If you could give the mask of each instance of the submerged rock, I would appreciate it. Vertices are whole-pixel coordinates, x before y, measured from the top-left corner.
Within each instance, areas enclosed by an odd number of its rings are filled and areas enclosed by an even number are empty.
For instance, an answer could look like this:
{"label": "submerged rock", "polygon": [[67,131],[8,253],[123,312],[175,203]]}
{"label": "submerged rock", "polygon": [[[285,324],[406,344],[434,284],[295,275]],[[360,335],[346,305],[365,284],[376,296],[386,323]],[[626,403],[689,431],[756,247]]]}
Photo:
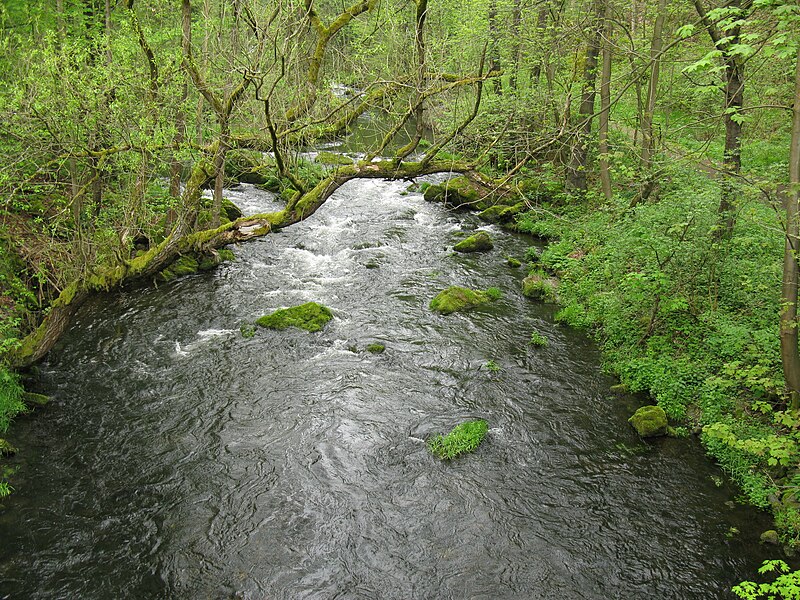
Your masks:
{"label": "submerged rock", "polygon": [[28,406],[43,406],[47,404],[50,400],[49,396],[32,392],[24,392],[22,398],[23,402]]}
{"label": "submerged rock", "polygon": [[224,197],[221,202],[221,216],[224,214],[230,221],[234,221],[242,216],[242,210],[237,206],[230,200]]}
{"label": "submerged rock", "polygon": [[486,252],[490,250],[494,247],[490,235],[484,231],[479,231],[454,245],[453,249],[458,252],[466,253],[481,252]]}
{"label": "submerged rock", "polygon": [[648,405],[638,409],[628,421],[636,431],[639,436],[643,438],[662,436],[667,435],[668,431],[668,424],[667,417],[664,411],[661,407],[654,405]]}
{"label": "submerged rock", "polygon": [[776,530],[767,530],[762,533],[760,537],[760,541],[764,544],[779,545],[779,538],[778,534]]}
{"label": "submerged rock", "polygon": [[262,327],[281,330],[293,327],[304,329],[310,332],[319,331],[334,317],[330,309],[315,302],[309,302],[298,306],[278,310],[268,315],[263,316],[256,320],[256,324]]}
{"label": "submerged rock", "polygon": [[371,343],[366,346],[367,352],[374,354],[379,354],[385,352],[385,345],[378,343]]}
{"label": "submerged rock", "polygon": [[0,456],[10,456],[15,455],[18,450],[8,442],[4,439],[0,438]]}
{"label": "submerged rock", "polygon": [[483,292],[457,286],[453,286],[436,295],[431,301],[429,305],[430,309],[445,315],[450,314],[457,311],[461,311],[485,304],[497,299],[494,295]]}

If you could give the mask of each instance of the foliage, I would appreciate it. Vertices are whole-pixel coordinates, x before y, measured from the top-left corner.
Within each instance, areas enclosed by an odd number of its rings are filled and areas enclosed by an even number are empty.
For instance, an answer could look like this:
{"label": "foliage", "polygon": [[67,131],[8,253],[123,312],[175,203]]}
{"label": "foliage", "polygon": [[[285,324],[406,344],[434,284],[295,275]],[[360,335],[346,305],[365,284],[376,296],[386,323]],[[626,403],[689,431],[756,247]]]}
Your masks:
{"label": "foliage", "polygon": [[453,428],[445,437],[439,434],[428,441],[428,448],[438,458],[450,460],[462,454],[472,452],[478,447],[485,437],[488,431],[488,426],[486,420],[475,420],[462,423]]}
{"label": "foliage", "polygon": [[18,414],[27,410],[23,401],[23,395],[24,391],[19,381],[18,376],[4,367],[0,365],[0,433],[4,433],[7,429],[13,418]]}
{"label": "foliage", "polygon": [[745,581],[733,587],[732,591],[742,600],[776,599],[795,600],[800,599],[800,571],[792,571],[788,564],[781,560],[766,560],[758,570],[759,574],[773,573],[777,575],[772,582],[760,583]]}
{"label": "foliage", "polygon": [[538,332],[532,332],[530,337],[529,344],[535,347],[547,347],[549,344],[548,339]]}

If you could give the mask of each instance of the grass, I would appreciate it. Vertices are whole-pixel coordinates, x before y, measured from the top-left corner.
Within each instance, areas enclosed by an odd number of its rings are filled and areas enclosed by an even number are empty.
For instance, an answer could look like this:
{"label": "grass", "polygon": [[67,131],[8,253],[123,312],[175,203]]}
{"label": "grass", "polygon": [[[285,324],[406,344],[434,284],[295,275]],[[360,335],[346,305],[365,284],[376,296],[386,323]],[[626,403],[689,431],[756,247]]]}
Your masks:
{"label": "grass", "polygon": [[485,437],[488,431],[488,426],[486,420],[474,420],[459,424],[445,436],[438,434],[428,442],[428,448],[437,457],[444,460],[450,460],[463,454],[472,452],[478,447]]}

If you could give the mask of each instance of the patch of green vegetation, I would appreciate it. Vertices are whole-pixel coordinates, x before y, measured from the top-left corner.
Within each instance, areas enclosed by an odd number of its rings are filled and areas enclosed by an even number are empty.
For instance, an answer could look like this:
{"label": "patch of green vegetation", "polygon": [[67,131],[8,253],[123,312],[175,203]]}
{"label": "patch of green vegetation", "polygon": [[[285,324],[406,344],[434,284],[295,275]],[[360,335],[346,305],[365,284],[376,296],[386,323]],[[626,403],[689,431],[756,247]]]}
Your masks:
{"label": "patch of green vegetation", "polygon": [[556,281],[541,269],[535,269],[522,281],[522,294],[528,298],[542,300],[546,302],[556,302]]}
{"label": "patch of green vegetation", "polygon": [[474,420],[459,424],[445,436],[437,435],[430,440],[427,445],[430,451],[439,458],[449,460],[457,457],[462,454],[472,452],[478,447],[485,437],[488,431],[488,426],[486,420]]}
{"label": "patch of green vegetation", "polygon": [[783,599],[787,600],[800,598],[800,570],[793,571],[783,560],[765,560],[758,571],[760,575],[775,574],[775,579],[769,582],[761,583],[750,581],[743,582],[733,587],[732,592],[739,598],[746,600],[772,600]]}
{"label": "patch of green vegetation", "polygon": [[242,324],[240,327],[240,332],[243,338],[249,339],[254,337],[256,333],[256,326],[249,324]]}
{"label": "patch of green vegetation", "polygon": [[340,154],[327,151],[320,151],[316,157],[316,162],[326,165],[352,165],[353,161],[350,157]]}
{"label": "patch of green vegetation", "polygon": [[23,400],[24,395],[24,391],[16,374],[3,366],[0,366],[0,433],[6,432],[11,422],[15,416],[25,411],[26,407]]}
{"label": "patch of green vegetation", "polygon": [[379,354],[384,352],[386,348],[384,344],[376,343],[371,343],[366,346],[367,352],[374,354]]}
{"label": "patch of green vegetation", "polygon": [[491,372],[495,373],[501,371],[501,367],[493,360],[489,360],[483,365],[485,369]]}
{"label": "patch of green vegetation", "polygon": [[467,310],[491,302],[492,298],[484,292],[469,289],[457,286],[453,286],[441,292],[434,297],[429,304],[429,308],[434,311],[444,315],[452,314],[454,312]]}
{"label": "patch of green vegetation", "polygon": [[510,257],[506,257],[506,263],[509,267],[514,268],[520,268],[522,264],[521,261],[513,257],[508,256]]}
{"label": "patch of green vegetation", "polygon": [[530,337],[529,344],[536,347],[547,347],[549,343],[546,337],[545,337],[538,332],[532,332]]}
{"label": "patch of green vegetation", "polygon": [[330,309],[315,302],[309,302],[298,306],[278,310],[268,315],[263,316],[256,320],[256,324],[262,327],[281,330],[291,327],[301,328],[311,332],[319,331],[334,317]]}
{"label": "patch of green vegetation", "polygon": [[502,298],[504,294],[499,288],[495,287],[491,287],[484,290],[485,295],[492,301],[496,301]]}

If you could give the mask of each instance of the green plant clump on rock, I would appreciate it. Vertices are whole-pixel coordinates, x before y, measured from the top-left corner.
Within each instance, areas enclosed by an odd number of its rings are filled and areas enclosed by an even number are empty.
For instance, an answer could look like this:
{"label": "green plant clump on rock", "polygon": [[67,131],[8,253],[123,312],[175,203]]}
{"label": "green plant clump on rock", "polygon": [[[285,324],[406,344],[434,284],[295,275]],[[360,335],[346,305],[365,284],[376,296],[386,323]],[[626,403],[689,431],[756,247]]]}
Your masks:
{"label": "green plant clump on rock", "polygon": [[310,332],[320,331],[328,321],[332,319],[333,315],[330,309],[315,302],[309,302],[298,306],[278,310],[268,315],[263,316],[256,320],[256,324],[262,327],[281,330],[293,327],[304,329]]}
{"label": "green plant clump on rock", "polygon": [[546,337],[537,332],[533,332],[530,337],[529,344],[536,347],[544,347],[548,346],[548,341]]}
{"label": "green plant clump on rock", "polygon": [[457,457],[462,454],[472,452],[478,447],[485,437],[488,431],[488,426],[486,420],[475,420],[462,423],[457,426],[445,436],[437,435],[428,442],[428,448],[437,457],[443,459],[452,459]]}
{"label": "green plant clump on rock", "polygon": [[465,310],[488,303],[496,299],[493,293],[487,293],[457,286],[453,286],[436,295],[431,301],[429,305],[430,309],[445,315],[455,312]]}
{"label": "green plant clump on rock", "polygon": [[379,354],[385,352],[385,345],[378,343],[371,343],[366,346],[367,352],[374,354]]}

